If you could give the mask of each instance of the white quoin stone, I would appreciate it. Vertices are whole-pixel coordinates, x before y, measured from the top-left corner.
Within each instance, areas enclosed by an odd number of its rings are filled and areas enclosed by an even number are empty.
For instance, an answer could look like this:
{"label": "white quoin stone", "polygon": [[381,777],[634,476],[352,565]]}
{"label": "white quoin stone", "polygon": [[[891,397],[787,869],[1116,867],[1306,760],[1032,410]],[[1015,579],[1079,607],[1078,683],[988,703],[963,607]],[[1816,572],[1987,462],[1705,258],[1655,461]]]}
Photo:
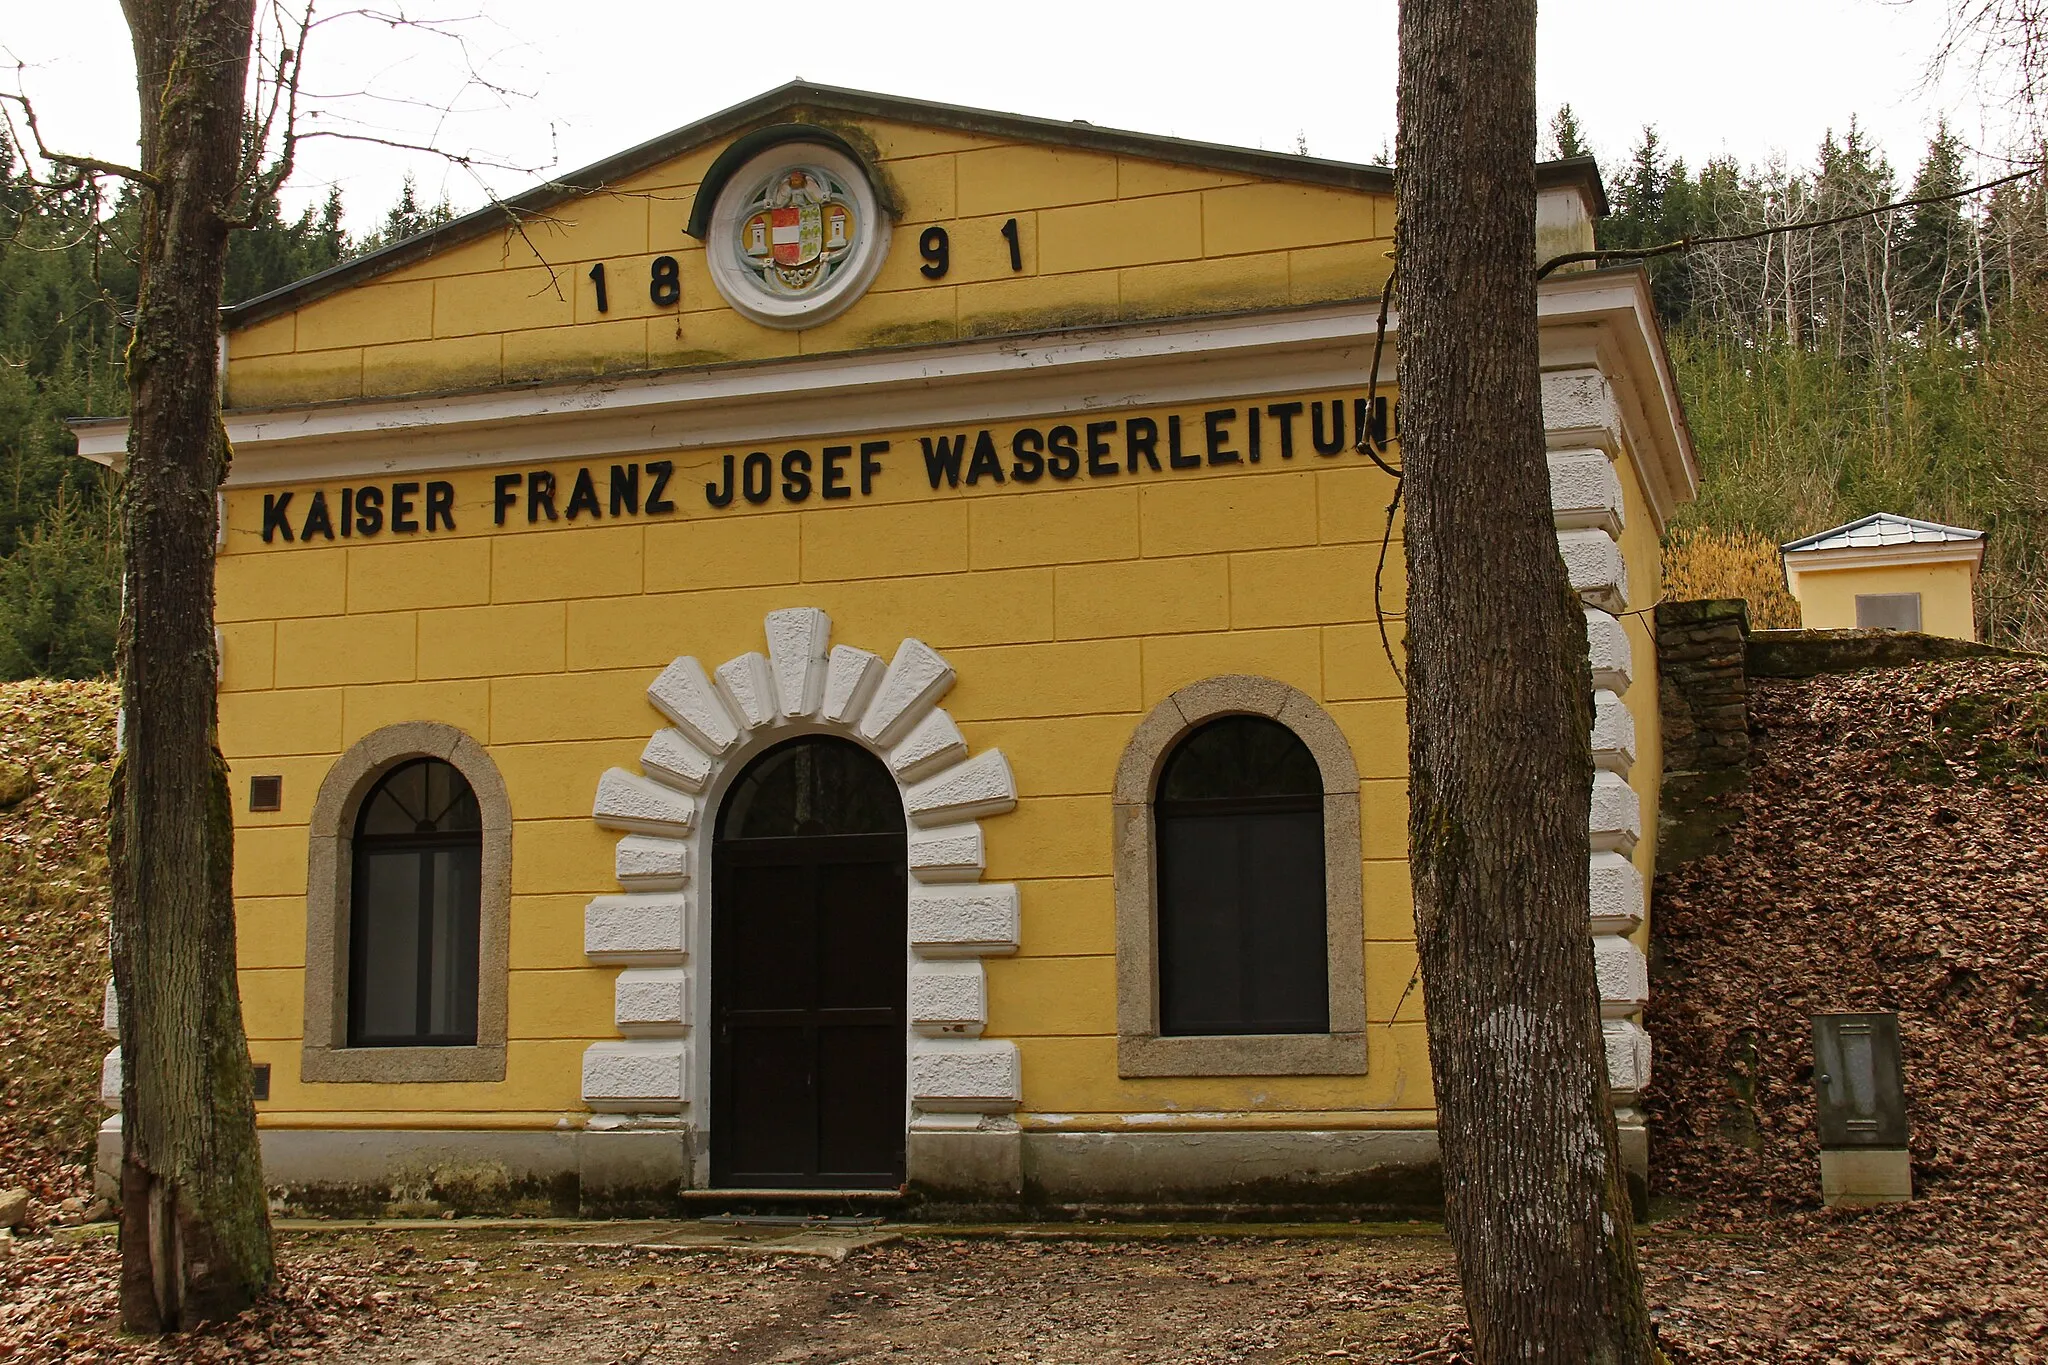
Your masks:
{"label": "white quoin stone", "polygon": [[632,891],[662,891],[678,889],[686,885],[690,877],[690,845],[684,841],[641,835],[628,835],[619,840],[615,849],[615,876],[621,885]]}
{"label": "white quoin stone", "polygon": [[1621,420],[1611,385],[1600,372],[1591,368],[1548,372],[1541,376],[1542,405],[1548,443],[1551,449],[1568,449],[1575,446],[1594,446],[1610,454],[1619,454]]}
{"label": "white quoin stone", "polygon": [[1586,607],[1585,612],[1593,686],[1621,694],[1627,691],[1632,679],[1632,650],[1625,627],[1616,616],[1598,608]]}
{"label": "white quoin stone", "polygon": [[987,1012],[985,972],[979,960],[920,962],[911,965],[908,981],[909,1020],[916,1031],[925,1036],[979,1038],[985,1025]]}
{"label": "white quoin stone", "polygon": [[1619,545],[1606,532],[1597,530],[1564,530],[1557,534],[1560,551],[1567,569],[1570,583],[1584,603],[1615,613],[1625,610],[1627,605],[1627,580],[1626,567]]}
{"label": "white quoin stone", "polygon": [[889,753],[887,763],[901,782],[912,782],[932,774],[967,756],[967,744],[949,714],[941,708],[926,713]]}
{"label": "white quoin stone", "polygon": [[1649,1035],[1638,1023],[1627,1020],[1602,1020],[1602,1030],[1611,1093],[1620,1100],[1631,1100],[1646,1088],[1651,1078],[1652,1044]]}
{"label": "white quoin stone", "polygon": [[841,645],[832,647],[828,657],[825,686],[819,714],[823,720],[835,724],[851,726],[863,716],[883,676],[884,666],[878,655],[854,647]]}
{"label": "white quoin stone", "polygon": [[683,1111],[688,1097],[689,1046],[680,1040],[635,1040],[597,1043],[585,1050],[582,1069],[582,1099],[591,1109],[603,1112],[646,1113],[673,1113]]}
{"label": "white quoin stone", "polygon": [[914,878],[925,883],[973,882],[978,880],[985,867],[985,841],[978,823],[912,830],[908,839],[908,867]]}
{"label": "white quoin stone", "polygon": [[987,750],[909,788],[904,798],[913,822],[925,828],[961,822],[1014,809],[1017,800],[1014,778],[1001,750]]}
{"label": "white quoin stone", "polygon": [[628,1036],[681,1036],[690,1028],[690,973],[687,968],[669,967],[665,968],[629,968],[621,972],[615,982],[615,1021],[620,1032]]}
{"label": "white quoin stone", "polygon": [[1599,767],[1625,776],[1636,758],[1636,733],[1632,714],[1619,696],[1607,689],[1597,689],[1594,695],[1594,719],[1591,736],[1594,763]]}
{"label": "white quoin stone", "polygon": [[1620,1018],[1640,1010],[1647,1002],[1649,994],[1649,977],[1647,961],[1639,948],[1629,938],[1601,933],[1593,938],[1595,969],[1603,1017]]}
{"label": "white quoin stone", "polygon": [[114,983],[111,978],[106,982],[103,999],[103,1030],[108,1036],[119,1037],[119,1003]]}
{"label": "white quoin stone", "polygon": [[1595,771],[1591,794],[1589,821],[1592,849],[1597,852],[1631,853],[1640,836],[1640,807],[1636,793],[1627,781],[1616,773],[1603,769]]}
{"label": "white quoin stone", "polygon": [[1017,950],[1019,926],[1019,896],[1013,882],[954,886],[917,887],[910,893],[908,909],[909,940],[914,951],[924,958],[960,958],[1013,953]]}
{"label": "white quoin stone", "polygon": [[1553,453],[1547,458],[1554,523],[1557,529],[1597,529],[1618,536],[1624,525],[1623,492],[1612,462],[1605,453],[1596,449]]}
{"label": "white quoin stone", "polygon": [[716,672],[716,686],[729,711],[749,730],[757,730],[773,723],[777,718],[774,678],[767,657],[757,652],[750,652],[736,657],[719,666]]}
{"label": "white quoin stone", "polygon": [[602,895],[590,900],[585,911],[585,956],[594,962],[639,965],[678,965],[685,960],[688,948],[689,899],[687,893]]}
{"label": "white quoin stone", "polygon": [[904,639],[857,728],[862,736],[883,749],[894,747],[953,684],[955,672],[938,653],[917,639]]}
{"label": "white quoin stone", "polygon": [[931,1112],[1004,1113],[1013,1112],[1021,1101],[1021,1071],[1016,1045],[1007,1041],[992,1040],[922,1041],[916,1045],[910,1056],[910,1093],[918,1108]]}
{"label": "white quoin stone", "polygon": [[118,1046],[107,1052],[103,1060],[100,1084],[100,1098],[104,1106],[117,1110],[121,1108],[123,1081],[123,1062],[121,1050]]}
{"label": "white quoin stone", "polygon": [[816,714],[823,701],[831,623],[826,613],[816,608],[791,608],[768,613],[764,623],[770,663],[775,680],[777,705],[783,716],[808,717]]}
{"label": "white quoin stone", "polygon": [[738,740],[740,730],[698,660],[686,656],[674,660],[647,689],[650,702],[706,753],[716,756],[726,753]]}
{"label": "white quoin stone", "polygon": [[605,771],[599,782],[593,808],[593,819],[600,826],[625,832],[670,836],[686,835],[695,821],[696,807],[692,797],[617,767]]}
{"label": "white quoin stone", "polygon": [[676,728],[665,728],[656,732],[643,749],[640,760],[643,771],[657,780],[687,792],[702,794],[708,783],[714,767],[713,759]]}
{"label": "white quoin stone", "polygon": [[1591,923],[1594,933],[1617,934],[1632,933],[1641,923],[1644,907],[1644,885],[1641,873],[1630,859],[1616,852],[1595,852],[1590,858],[1589,891]]}

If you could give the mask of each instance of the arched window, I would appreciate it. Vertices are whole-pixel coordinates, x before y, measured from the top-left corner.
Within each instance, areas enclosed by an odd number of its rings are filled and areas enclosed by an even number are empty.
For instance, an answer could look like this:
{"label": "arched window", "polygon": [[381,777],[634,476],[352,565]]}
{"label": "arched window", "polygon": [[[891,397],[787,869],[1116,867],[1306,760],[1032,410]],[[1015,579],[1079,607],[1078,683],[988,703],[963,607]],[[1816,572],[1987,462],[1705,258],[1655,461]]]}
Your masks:
{"label": "arched window", "polygon": [[478,1042],[479,939],[483,824],[478,799],[460,770],[442,759],[422,757],[399,764],[385,775],[362,801],[352,843],[348,1041],[350,1047],[467,1046]]}
{"label": "arched window", "polygon": [[1264,716],[1232,715],[1210,721],[1185,735],[1166,758],[1155,795],[1160,1032],[1162,1036],[1323,1033],[1330,1029],[1322,778],[1312,752],[1290,728]]}

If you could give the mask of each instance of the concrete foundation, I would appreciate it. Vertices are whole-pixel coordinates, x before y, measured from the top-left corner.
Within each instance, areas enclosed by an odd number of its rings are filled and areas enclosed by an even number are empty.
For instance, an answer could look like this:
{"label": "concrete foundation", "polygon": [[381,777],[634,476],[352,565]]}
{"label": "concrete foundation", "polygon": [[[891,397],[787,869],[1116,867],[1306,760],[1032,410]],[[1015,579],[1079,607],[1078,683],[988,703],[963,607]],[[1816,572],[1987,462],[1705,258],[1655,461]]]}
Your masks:
{"label": "concrete foundation", "polygon": [[[1020,1131],[1014,1124],[996,1123],[980,1128],[910,1132],[905,1206],[923,1217],[993,1217],[1119,1215],[1174,1218],[1407,1216],[1440,1210],[1442,1193],[1436,1134],[1428,1130],[1125,1132]],[[532,1131],[267,1129],[261,1135],[266,1178],[278,1208],[296,1214],[399,1217],[443,1214],[612,1217],[679,1217],[692,1202],[687,1189],[699,1139],[687,1128],[622,1126]],[[100,1191],[112,1195],[118,1176],[120,1136],[118,1118],[101,1128],[97,1168]]]}
{"label": "concrete foundation", "polygon": [[1880,1204],[1911,1201],[1912,1181],[1910,1154],[1906,1149],[1824,1149],[1821,1153],[1821,1175],[1823,1200],[1830,1207],[1865,1207]]}

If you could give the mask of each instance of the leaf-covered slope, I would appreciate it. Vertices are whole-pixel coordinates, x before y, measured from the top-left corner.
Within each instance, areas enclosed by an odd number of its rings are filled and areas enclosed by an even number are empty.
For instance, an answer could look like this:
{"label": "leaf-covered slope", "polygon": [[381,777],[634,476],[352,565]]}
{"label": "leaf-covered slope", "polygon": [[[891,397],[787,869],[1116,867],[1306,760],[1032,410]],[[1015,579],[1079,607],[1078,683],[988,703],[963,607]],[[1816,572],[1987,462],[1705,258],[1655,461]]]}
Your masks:
{"label": "leaf-covered slope", "polygon": [[0,684],[0,1188],[24,1185],[46,1204],[82,1191],[87,1180],[95,1129],[99,1120],[98,1071],[108,1043],[102,1031],[103,990],[107,975],[105,809],[113,752],[116,693],[106,682],[30,682]]}
{"label": "leaf-covered slope", "polygon": [[1963,660],[1802,680],[1752,682],[1753,785],[1730,850],[1659,879],[1650,1027],[1658,1047],[1658,1074],[1648,1102],[1653,1126],[1653,1183],[1658,1192],[1723,1205],[1809,1205],[1819,1202],[1809,1016],[1824,1010],[1887,1009],[1900,1012],[1916,1193],[2018,1212],[2036,1205],[2019,1194],[2048,1189],[2048,662]]}

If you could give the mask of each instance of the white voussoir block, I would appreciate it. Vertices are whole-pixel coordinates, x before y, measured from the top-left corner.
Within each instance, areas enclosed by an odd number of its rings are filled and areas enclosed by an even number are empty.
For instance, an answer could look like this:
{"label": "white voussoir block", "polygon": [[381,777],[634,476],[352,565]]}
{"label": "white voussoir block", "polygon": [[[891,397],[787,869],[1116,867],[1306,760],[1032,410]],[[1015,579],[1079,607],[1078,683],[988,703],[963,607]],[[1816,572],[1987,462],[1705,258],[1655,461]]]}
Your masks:
{"label": "white voussoir block", "polygon": [[1640,807],[1637,795],[1626,779],[1611,771],[1602,769],[1595,772],[1591,793],[1589,827],[1593,851],[1631,853],[1640,836]]}
{"label": "white voussoir block", "polygon": [[978,880],[985,867],[985,840],[978,822],[911,831],[908,840],[908,869],[916,879],[925,883],[972,882]]}
{"label": "white voussoir block", "polygon": [[1647,1003],[1649,995],[1649,972],[1645,956],[1630,939],[1618,935],[1598,934],[1593,937],[1594,961],[1602,1013],[1606,1018],[1618,1018],[1637,1012]]}
{"label": "white voussoir block", "polygon": [[103,1013],[102,1020],[103,1030],[108,1036],[119,1037],[119,1005],[114,983],[111,978],[106,982],[103,998]]}
{"label": "white voussoir block", "polygon": [[121,1107],[123,1082],[123,1062],[121,1050],[118,1046],[107,1052],[103,1060],[100,1084],[100,1099],[106,1107],[117,1110]]}
{"label": "white voussoir block", "polygon": [[1560,552],[1566,566],[1571,587],[1578,593],[1584,603],[1617,613],[1627,609],[1627,571],[1620,547],[1604,530],[1563,530],[1557,536]]}
{"label": "white voussoir block", "polygon": [[902,641],[857,728],[863,737],[882,748],[891,748],[902,740],[952,685],[956,673],[937,652],[913,637]]}
{"label": "white voussoir block", "polygon": [[773,723],[777,718],[775,681],[767,658],[758,652],[749,652],[727,661],[716,669],[715,685],[728,710],[749,730],[757,730]]}
{"label": "white voussoir block", "polygon": [[912,963],[908,979],[909,1020],[916,1031],[926,1036],[979,1037],[986,1023],[987,1006],[985,973],[979,961],[937,961]]}
{"label": "white voussoir block", "polygon": [[686,959],[688,948],[689,898],[686,892],[597,896],[587,904],[585,914],[585,956],[593,962],[639,965],[677,965]]}
{"label": "white voussoir block", "polygon": [[949,714],[941,708],[926,713],[888,754],[888,764],[901,782],[910,782],[931,775],[967,756],[967,744]]}
{"label": "white voussoir block", "polygon": [[1632,713],[1618,695],[1606,689],[1597,689],[1594,695],[1594,719],[1591,734],[1593,759],[1596,766],[1625,776],[1635,760],[1636,736]]}
{"label": "white voussoir block", "polygon": [[913,950],[923,958],[961,958],[1013,953],[1017,950],[1019,926],[1019,895],[1013,882],[954,886],[916,887],[910,892],[908,908],[909,939]]}
{"label": "white voussoir block", "polygon": [[679,836],[688,833],[695,821],[696,803],[691,797],[654,781],[618,768],[605,771],[599,782],[593,808],[593,819],[600,826],[621,831],[666,836]]}
{"label": "white voussoir block", "polygon": [[1621,420],[1611,385],[1598,370],[1587,368],[1544,373],[1541,378],[1541,396],[1547,439],[1551,449],[1568,449],[1575,446],[1594,446],[1611,454],[1619,453]]}
{"label": "white voussoir block", "polygon": [[1594,933],[1619,934],[1632,933],[1641,923],[1644,910],[1644,885],[1641,873],[1630,859],[1616,852],[1597,852],[1591,855],[1589,877],[1589,900],[1591,924]]}
{"label": "white voussoir block", "polygon": [[1649,1035],[1638,1023],[1628,1020],[1603,1020],[1602,1029],[1611,1095],[1621,1098],[1634,1097],[1646,1089],[1651,1078],[1652,1046]]}
{"label": "white voussoir block", "polygon": [[1620,694],[1627,692],[1632,678],[1632,650],[1625,627],[1615,615],[1594,607],[1585,607],[1589,657],[1594,686]]}
{"label": "white voussoir block", "polygon": [[595,1043],[585,1051],[582,1068],[582,1098],[587,1107],[602,1112],[649,1113],[674,1113],[683,1110],[688,1100],[689,1046],[680,1040],[637,1040]]}
{"label": "white voussoir block", "polygon": [[1015,1043],[995,1040],[924,1041],[917,1044],[910,1055],[910,1090],[918,1109],[933,1112],[978,1113],[1007,1113],[1015,1110],[1021,1100],[1021,1068]]}
{"label": "white voussoir block", "polygon": [[648,688],[649,701],[699,747],[713,756],[724,754],[738,742],[739,728],[701,664],[692,656],[675,659]]}
{"label": "white voussoir block", "polygon": [[808,717],[816,714],[823,700],[831,623],[825,611],[810,607],[779,610],[767,614],[764,623],[770,663],[775,682],[777,708],[787,717]]}
{"label": "white voussoir block", "polygon": [[1623,496],[1620,482],[1609,456],[1598,450],[1576,450],[1549,454],[1548,467],[1554,524],[1557,529],[1597,529],[1618,536],[1623,527]]}
{"label": "white voussoir block", "polygon": [[828,657],[825,686],[819,714],[822,719],[833,724],[851,726],[861,719],[881,681],[885,668],[879,656],[862,649],[841,645],[832,647]]}
{"label": "white voussoir block", "polygon": [[913,823],[925,828],[962,822],[1015,809],[1017,799],[1014,777],[1000,750],[987,750],[910,787],[904,797]]}
{"label": "white voussoir block", "polygon": [[656,732],[643,749],[640,759],[641,767],[646,774],[663,783],[691,793],[703,793],[714,768],[714,760],[678,729],[665,728]]}
{"label": "white voussoir block", "polygon": [[691,861],[690,846],[686,841],[641,835],[627,835],[619,840],[615,849],[615,876],[621,885],[632,891],[662,891],[679,889],[689,881]]}
{"label": "white voussoir block", "polygon": [[615,1022],[620,1032],[628,1037],[647,1036],[680,1036],[690,1028],[690,972],[688,968],[669,967],[665,968],[629,968],[620,972],[615,982]]}

